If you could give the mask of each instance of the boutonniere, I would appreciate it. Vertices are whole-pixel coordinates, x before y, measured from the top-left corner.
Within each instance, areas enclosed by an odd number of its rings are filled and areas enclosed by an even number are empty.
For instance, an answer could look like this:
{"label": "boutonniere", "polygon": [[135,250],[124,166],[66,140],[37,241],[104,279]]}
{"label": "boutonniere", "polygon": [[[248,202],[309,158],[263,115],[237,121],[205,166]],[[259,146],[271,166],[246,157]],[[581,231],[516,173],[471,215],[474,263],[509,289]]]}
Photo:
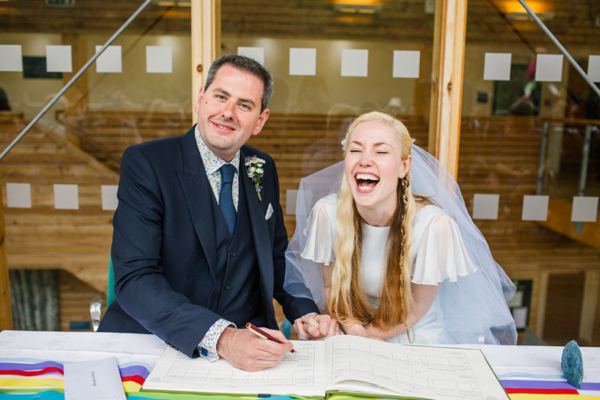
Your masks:
{"label": "boutonniere", "polygon": [[253,182],[258,196],[259,200],[262,201],[261,195],[260,193],[262,188],[261,184],[261,180],[263,176],[264,172],[262,167],[265,163],[265,160],[261,159],[255,155],[253,156],[245,158],[245,165],[247,169],[247,173],[249,177]]}

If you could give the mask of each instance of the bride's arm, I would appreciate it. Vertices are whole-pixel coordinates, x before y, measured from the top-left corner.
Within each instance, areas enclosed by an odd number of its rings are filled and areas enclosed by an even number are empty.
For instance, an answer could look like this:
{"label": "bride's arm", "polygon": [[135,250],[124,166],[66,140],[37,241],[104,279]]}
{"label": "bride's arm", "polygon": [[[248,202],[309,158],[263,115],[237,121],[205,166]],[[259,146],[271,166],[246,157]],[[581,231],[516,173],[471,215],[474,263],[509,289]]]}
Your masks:
{"label": "bride's arm", "polygon": [[371,324],[368,324],[365,328],[370,335],[382,340],[386,340],[396,336],[405,332],[407,327],[410,328],[418,322],[427,312],[433,303],[440,287],[439,285],[426,285],[411,283],[411,288],[415,306],[413,312],[410,313],[406,321],[406,327],[403,323],[384,330],[375,327]]}
{"label": "bride's arm", "polygon": [[[301,339],[322,339],[341,334],[339,327],[338,322],[334,320],[327,314],[310,314],[296,320],[294,324],[296,331]],[[320,264],[322,272],[324,294],[325,302],[327,301],[331,286],[331,276],[333,268],[333,264],[328,265]]]}

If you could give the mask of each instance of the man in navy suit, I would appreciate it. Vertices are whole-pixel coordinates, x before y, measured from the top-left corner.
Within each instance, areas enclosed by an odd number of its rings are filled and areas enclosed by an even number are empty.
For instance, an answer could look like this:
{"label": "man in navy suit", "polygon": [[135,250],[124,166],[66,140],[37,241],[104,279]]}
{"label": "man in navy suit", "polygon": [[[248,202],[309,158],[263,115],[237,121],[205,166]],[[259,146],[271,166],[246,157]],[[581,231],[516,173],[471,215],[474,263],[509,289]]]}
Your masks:
{"label": "man in navy suit", "polygon": [[[248,370],[260,370],[277,365],[292,346],[278,329],[272,299],[279,301],[289,321],[305,321],[320,311],[310,299],[292,297],[283,289],[287,236],[280,204],[277,172],[272,157],[245,144],[250,137],[260,132],[269,116],[267,105],[273,91],[273,78],[262,65],[244,56],[226,55],[215,61],[210,68],[206,84],[200,91],[195,107],[199,123],[184,135],[144,143],[130,147],[123,154],[118,194],[119,204],[114,216],[114,232],[111,256],[114,264],[116,301],[111,304],[100,325],[100,331],[153,333],[189,356],[199,355],[214,360],[222,356],[236,367]],[[247,321],[264,328],[283,343],[260,339],[244,328]],[[323,337],[335,333],[338,324],[328,317],[314,318]],[[315,333],[298,332],[300,337],[315,337]]]}

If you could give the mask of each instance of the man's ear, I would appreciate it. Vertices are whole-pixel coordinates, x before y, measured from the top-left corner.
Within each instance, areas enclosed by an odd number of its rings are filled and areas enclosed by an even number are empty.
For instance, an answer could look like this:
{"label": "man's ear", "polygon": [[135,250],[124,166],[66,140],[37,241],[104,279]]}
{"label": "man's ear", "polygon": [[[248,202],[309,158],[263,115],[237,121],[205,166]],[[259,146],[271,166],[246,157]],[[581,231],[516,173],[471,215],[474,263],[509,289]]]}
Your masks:
{"label": "man's ear", "polygon": [[260,132],[264,126],[270,114],[270,110],[269,109],[265,109],[260,115],[255,128],[252,134],[252,135],[256,135],[260,133]]}
{"label": "man's ear", "polygon": [[204,87],[201,87],[195,103],[194,110],[197,115],[199,110],[199,109],[204,93]]}

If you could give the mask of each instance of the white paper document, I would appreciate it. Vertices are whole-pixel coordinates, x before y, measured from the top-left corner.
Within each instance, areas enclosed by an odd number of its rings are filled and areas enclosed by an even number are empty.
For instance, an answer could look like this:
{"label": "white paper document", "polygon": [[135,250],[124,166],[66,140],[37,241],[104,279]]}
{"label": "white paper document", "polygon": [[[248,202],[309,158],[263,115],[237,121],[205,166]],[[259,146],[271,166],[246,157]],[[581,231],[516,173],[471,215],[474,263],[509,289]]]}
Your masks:
{"label": "white paper document", "polygon": [[293,341],[296,353],[288,353],[278,367],[258,372],[247,372],[234,368],[224,360],[213,363],[201,358],[192,359],[172,348],[167,348],[143,386],[143,390],[174,391],[255,395],[257,394],[319,396],[324,397],[328,393],[346,393],[427,398],[444,400],[477,399],[509,399],[480,350],[403,345],[381,342],[354,336],[336,336],[323,341]]}
{"label": "white paper document", "polygon": [[78,400],[82,399],[91,400],[106,400],[110,399],[119,400],[126,400],[117,362],[116,357],[111,357],[106,359],[80,362],[69,363],[64,365],[64,382],[65,400]]}

